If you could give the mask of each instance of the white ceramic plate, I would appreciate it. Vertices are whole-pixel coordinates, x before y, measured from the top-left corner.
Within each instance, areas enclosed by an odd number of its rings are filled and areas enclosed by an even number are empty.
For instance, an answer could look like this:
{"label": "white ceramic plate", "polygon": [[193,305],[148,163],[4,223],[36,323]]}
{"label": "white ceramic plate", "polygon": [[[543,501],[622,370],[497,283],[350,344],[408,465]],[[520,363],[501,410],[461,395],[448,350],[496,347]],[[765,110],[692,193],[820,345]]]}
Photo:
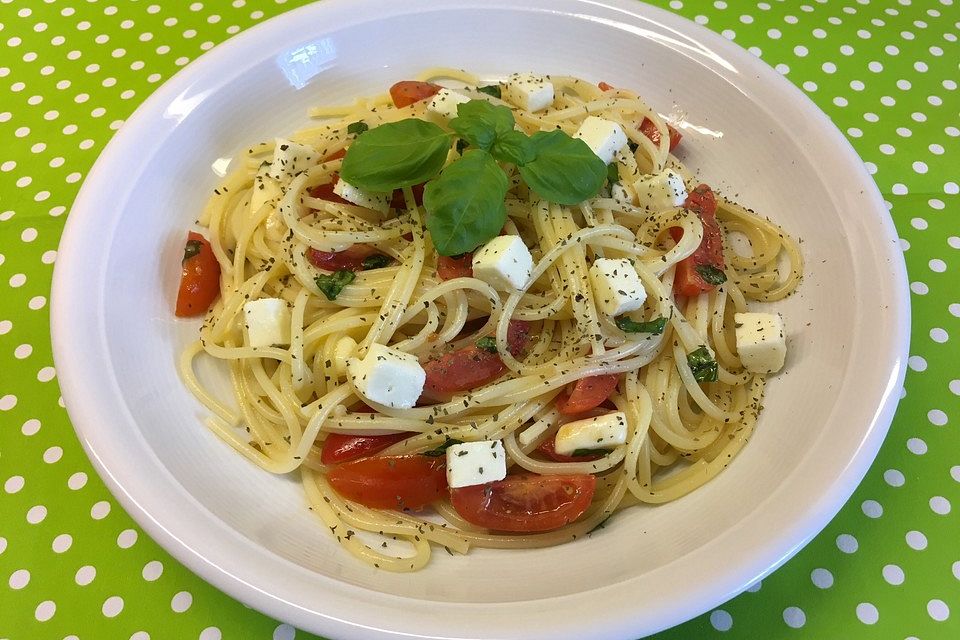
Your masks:
{"label": "white ceramic plate", "polygon": [[[859,483],[884,438],[898,398],[907,351],[908,305],[905,274],[893,226],[869,176],[844,138],[806,97],[753,56],[706,30],[663,11],[625,0],[428,1],[329,0],[282,15],[229,41],[187,67],[149,98],[109,144],[89,176],[70,214],[57,262],[52,303],[56,362],[67,408],[90,458],[119,501],[153,538],[199,575],[249,605],[297,626],[335,638],[426,636],[437,638],[632,638],[671,626],[716,606],[784,562],[827,523]],[[689,497],[656,508],[635,508],[614,518],[599,534],[563,547],[530,551],[477,550],[465,558],[438,553],[427,569],[414,575],[383,573],[360,563],[336,546],[323,526],[307,512],[298,482],[256,470],[201,426],[202,411],[178,380],[174,364],[181,347],[196,335],[197,323],[174,320],[172,313],[184,234],[218,179],[213,169],[249,142],[286,133],[306,123],[307,107],[382,91],[393,82],[433,65],[464,67],[491,78],[522,70],[570,74],[638,89],[665,113],[685,113],[683,158],[706,181],[768,215],[802,238],[808,269],[800,292],[776,307],[787,317],[790,353],[785,373],[772,381],[756,436],[725,473]]]}

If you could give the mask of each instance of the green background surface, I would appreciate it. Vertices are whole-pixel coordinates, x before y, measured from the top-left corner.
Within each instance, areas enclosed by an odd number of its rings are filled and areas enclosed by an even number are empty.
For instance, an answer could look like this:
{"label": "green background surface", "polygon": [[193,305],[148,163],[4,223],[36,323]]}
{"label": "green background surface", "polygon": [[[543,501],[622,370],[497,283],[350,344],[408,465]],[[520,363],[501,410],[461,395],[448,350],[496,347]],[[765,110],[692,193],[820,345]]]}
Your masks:
{"label": "green background surface", "polygon": [[[128,639],[309,638],[314,637],[252,611],[202,581],[165,553],[123,512],[99,480],[78,443],[59,396],[48,331],[48,296],[60,233],[77,189],[105,144],[142,100],[191,60],[240,31],[305,2],[234,1],[0,0],[0,484],[0,639]],[[877,638],[960,639],[960,280],[958,79],[960,9],[952,0],[711,2],[655,2],[724,35],[761,58],[807,92],[849,138],[879,186],[899,230],[911,283],[913,311],[912,347],[903,398],[887,440],[867,476],[843,510],[817,538],[778,571],[714,611],[657,636],[662,639],[715,638]]]}

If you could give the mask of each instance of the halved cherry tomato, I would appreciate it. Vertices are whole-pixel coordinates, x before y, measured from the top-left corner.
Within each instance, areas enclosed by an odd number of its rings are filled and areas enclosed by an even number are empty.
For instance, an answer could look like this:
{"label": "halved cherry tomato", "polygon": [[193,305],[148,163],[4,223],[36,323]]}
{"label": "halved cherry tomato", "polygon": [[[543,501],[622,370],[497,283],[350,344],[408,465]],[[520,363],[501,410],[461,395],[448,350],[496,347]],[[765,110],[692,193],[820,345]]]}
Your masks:
{"label": "halved cherry tomato", "polygon": [[[423,365],[426,372],[424,391],[429,395],[442,395],[473,389],[496,379],[506,372],[507,368],[498,354],[487,351],[472,344],[428,361]],[[527,342],[529,334],[529,324],[524,321],[511,320],[509,324],[507,341],[511,353],[515,356],[522,352]]]}
{"label": "halved cherry tomato", "polygon": [[330,252],[309,248],[306,256],[309,262],[318,268],[333,271],[344,269],[358,271],[363,269],[363,260],[374,255],[381,255],[377,249],[367,244],[355,244],[342,251]]}
{"label": "halved cherry tomato", "polygon": [[[651,140],[657,146],[660,141],[660,133],[653,121],[645,117],[640,126],[641,132]],[[678,146],[682,138],[682,134],[671,125],[667,124],[669,135],[669,150],[672,151]]]}
{"label": "halved cherry tomato", "polygon": [[618,374],[603,374],[580,379],[574,385],[572,389],[568,388],[558,399],[556,405],[559,412],[565,415],[572,415],[582,413],[600,406],[615,391],[619,378]]}
{"label": "halved cherry tomato", "polygon": [[442,280],[448,280],[460,277],[473,277],[472,262],[473,254],[469,252],[456,256],[438,256],[437,267],[437,275]]}
{"label": "halved cherry tomato", "polygon": [[570,456],[557,453],[555,447],[555,437],[550,437],[538,446],[537,451],[546,457],[553,461],[560,462],[585,462],[594,461],[604,457],[603,454],[597,454],[578,456]]}
{"label": "halved cherry tomato", "polygon": [[188,317],[204,314],[219,294],[220,267],[209,242],[201,234],[190,231],[185,246],[180,284],[176,304],[175,315],[179,317]]}
{"label": "halved cherry tomato", "polygon": [[323,162],[344,158],[348,149],[345,147],[324,158]]}
{"label": "halved cherry tomato", "polygon": [[398,442],[405,439],[412,434],[406,433],[388,434],[365,436],[337,434],[333,433],[327,436],[323,443],[321,454],[321,462],[326,465],[342,463],[375,454]]}
{"label": "halved cherry tomato", "polygon": [[460,516],[472,524],[492,530],[514,532],[539,532],[557,529],[579,518],[590,505],[596,486],[596,478],[591,475],[541,475],[525,474],[509,476],[503,480],[487,484],[451,489],[451,503]]}
{"label": "halved cherry tomato", "polygon": [[400,81],[391,86],[389,92],[392,99],[396,107],[401,108],[405,107],[435,95],[442,87],[431,83],[418,81]]}
{"label": "halved cherry tomato", "polygon": [[406,509],[419,510],[444,496],[447,486],[444,457],[431,457],[419,455],[404,456],[387,456],[362,458],[335,467],[328,472],[327,479],[336,491],[343,497],[371,508],[401,510]]}
{"label": "halved cherry tomato", "polygon": [[[722,270],[725,265],[723,253],[723,239],[722,232],[716,219],[717,202],[714,194],[707,184],[699,184],[688,196],[684,205],[687,209],[698,214],[704,227],[704,235],[700,245],[694,253],[677,264],[674,281],[674,290],[678,295],[693,296],[713,289],[714,285],[706,282],[696,270],[697,266],[707,265]],[[683,236],[683,229],[674,226],[669,232],[676,242]]]}
{"label": "halved cherry tomato", "polygon": [[[390,206],[395,209],[402,209],[406,210],[407,205],[405,197],[402,189],[395,189],[392,195]],[[425,187],[425,183],[411,185],[411,189],[416,205],[420,206],[423,202],[423,195]]]}
{"label": "halved cherry tomato", "polygon": [[317,185],[308,189],[308,193],[312,197],[333,202],[344,204],[352,204],[335,193],[334,189],[339,179],[339,174],[335,172],[331,174],[331,181],[325,184]]}

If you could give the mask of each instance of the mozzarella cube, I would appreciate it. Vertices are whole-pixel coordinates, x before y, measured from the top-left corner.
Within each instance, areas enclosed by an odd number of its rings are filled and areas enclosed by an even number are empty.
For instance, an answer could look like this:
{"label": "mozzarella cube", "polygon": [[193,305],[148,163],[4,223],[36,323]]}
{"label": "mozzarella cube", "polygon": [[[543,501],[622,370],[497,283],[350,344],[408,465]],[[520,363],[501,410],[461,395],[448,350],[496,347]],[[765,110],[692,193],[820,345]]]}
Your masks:
{"label": "mozzarella cube", "polygon": [[452,445],[446,449],[446,472],[448,485],[452,488],[464,487],[484,484],[505,479],[507,470],[505,450],[500,440],[488,441],[470,442]]}
{"label": "mozzarella cube", "polygon": [[517,73],[509,76],[502,90],[502,98],[526,111],[535,112],[549,107],[554,101],[554,85],[544,78],[530,73]]}
{"label": "mozzarella cube", "polygon": [[683,206],[688,194],[682,177],[674,171],[668,169],[658,174],[646,175],[637,180],[633,185],[637,195],[639,206],[650,212],[658,212],[677,207]]}
{"label": "mozzarella cube", "polygon": [[282,190],[280,184],[268,175],[270,170],[270,164],[264,162],[254,179],[250,199],[250,210],[251,214],[256,213],[264,204],[271,203],[276,204],[282,196]]}
{"label": "mozzarella cube", "polygon": [[516,235],[506,235],[493,238],[474,253],[472,263],[474,277],[484,281],[499,290],[519,290],[526,286],[531,276],[533,268],[532,256],[520,237]]}
{"label": "mozzarella cube", "polygon": [[734,314],[737,351],[746,370],[757,373],[772,373],[780,370],[783,366],[786,354],[786,341],[783,320],[779,314],[746,312]]}
{"label": "mozzarella cube", "polygon": [[612,449],[619,445],[625,444],[627,436],[627,420],[624,412],[615,412],[609,414],[566,423],[558,430],[555,439],[555,449],[558,454],[568,456],[581,449]]}
{"label": "mozzarella cube", "polygon": [[290,344],[291,320],[291,313],[286,301],[278,298],[264,298],[249,301],[244,304],[244,325],[247,338],[247,344],[252,347],[267,347],[275,345],[286,345]]}
{"label": "mozzarella cube", "polygon": [[334,186],[333,192],[345,200],[359,206],[374,210],[384,214],[388,213],[392,194],[372,192],[362,190],[348,183],[340,177]]}
{"label": "mozzarella cube", "polygon": [[394,408],[413,408],[422,393],[426,377],[425,371],[415,356],[380,344],[373,344],[369,348],[364,359],[353,358],[347,359],[347,371],[349,379],[360,394],[371,401]]}
{"label": "mozzarella cube", "polygon": [[646,292],[634,266],[626,259],[597,258],[590,267],[589,273],[597,308],[602,312],[610,316],[615,316],[640,309],[646,300]]}
{"label": "mozzarella cube", "polygon": [[289,179],[316,164],[320,160],[320,156],[313,147],[293,142],[287,139],[277,138],[275,142],[274,156],[267,175],[275,180],[281,181]]}
{"label": "mozzarella cube", "polygon": [[618,123],[594,116],[589,116],[582,123],[573,137],[582,139],[605,164],[609,164],[614,160],[615,153],[627,145],[628,139],[623,129]]}
{"label": "mozzarella cube", "polygon": [[633,199],[631,195],[623,185],[619,183],[616,183],[611,186],[611,198],[620,206],[633,206]]}
{"label": "mozzarella cube", "polygon": [[438,116],[440,119],[447,120],[457,117],[457,105],[468,102],[472,99],[451,89],[441,88],[428,103],[426,108],[428,113]]}

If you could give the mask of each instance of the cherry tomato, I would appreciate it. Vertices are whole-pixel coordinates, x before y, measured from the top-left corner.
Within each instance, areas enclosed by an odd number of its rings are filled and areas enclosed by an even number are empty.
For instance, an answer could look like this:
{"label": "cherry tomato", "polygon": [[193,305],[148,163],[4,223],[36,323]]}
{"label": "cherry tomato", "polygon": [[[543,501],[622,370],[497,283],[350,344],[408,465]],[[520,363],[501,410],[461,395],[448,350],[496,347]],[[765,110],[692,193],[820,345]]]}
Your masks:
{"label": "cherry tomato", "polygon": [[[488,383],[500,377],[507,369],[497,353],[489,352],[472,344],[444,354],[438,358],[427,361],[424,365],[426,376],[424,390],[426,394],[441,397],[451,393],[473,389]],[[521,353],[527,342],[529,333],[529,324],[524,321],[511,321],[508,330],[508,345],[511,353],[515,356]]]}
{"label": "cherry tomato", "polygon": [[220,267],[210,244],[201,234],[190,231],[185,246],[180,284],[176,304],[175,315],[179,317],[188,317],[204,314],[219,294]]}
{"label": "cherry tomato", "polygon": [[598,86],[601,91],[605,91],[614,90],[615,88],[614,86],[609,84],[604,81],[598,82]]}
{"label": "cherry tomato", "polygon": [[401,108],[405,107],[435,95],[442,87],[431,83],[418,81],[400,81],[391,86],[389,92],[392,99],[396,107]]}
{"label": "cherry tomato", "polygon": [[572,389],[568,388],[558,399],[556,405],[561,414],[568,415],[580,414],[600,406],[615,391],[619,378],[618,374],[603,374],[588,377],[577,380]]}
{"label": "cherry tomato", "polygon": [[339,179],[339,174],[335,172],[331,174],[331,181],[325,184],[317,185],[308,189],[309,195],[315,198],[343,204],[352,204],[335,193],[334,189]]}
{"label": "cherry tomato", "polygon": [[525,474],[509,476],[503,480],[482,485],[451,489],[451,503],[460,516],[472,524],[492,530],[524,533],[548,531],[559,528],[579,518],[590,505],[596,486],[596,478],[591,475],[541,475]]}
{"label": "cherry tomato", "polygon": [[[402,189],[395,189],[392,195],[390,206],[395,209],[401,209],[406,210],[407,205],[405,197]],[[423,195],[425,187],[425,183],[411,185],[411,189],[416,205],[420,206],[423,202]]]}
{"label": "cherry tomato", "polygon": [[386,456],[361,458],[335,467],[328,472],[327,479],[336,491],[343,497],[371,508],[401,510],[406,509],[419,510],[444,496],[447,486],[444,457],[431,457],[419,455],[404,456]]}
{"label": "cherry tomato", "polygon": [[538,446],[537,451],[545,457],[556,462],[585,462],[594,461],[604,457],[603,454],[595,454],[579,456],[573,456],[560,454],[555,451],[555,437],[550,437]]}
{"label": "cherry tomato", "polygon": [[[706,282],[695,268],[699,266],[711,266],[721,270],[726,266],[723,255],[723,239],[722,232],[716,219],[717,202],[714,194],[708,185],[700,184],[688,195],[684,207],[698,214],[704,227],[704,235],[700,245],[694,253],[677,264],[674,281],[674,290],[678,295],[693,296],[713,289],[714,285]],[[676,242],[683,236],[682,228],[672,227],[669,232]]]}
{"label": "cherry tomato", "polygon": [[[660,133],[653,121],[645,117],[640,126],[641,132],[645,135],[657,146],[660,141]],[[672,151],[678,146],[683,135],[671,125],[667,124],[669,135],[669,150]]]}
{"label": "cherry tomato", "polygon": [[468,252],[458,256],[438,256],[437,267],[437,275],[442,280],[448,280],[460,277],[473,277],[472,262],[472,258],[473,254]]}
{"label": "cherry tomato", "polygon": [[343,269],[355,271],[363,270],[363,261],[367,258],[374,255],[382,255],[372,246],[365,244],[355,244],[342,251],[332,252],[321,251],[313,248],[308,248],[306,256],[309,262],[318,268],[331,271]]}
{"label": "cherry tomato", "polygon": [[323,443],[321,454],[321,463],[328,465],[342,463],[372,455],[410,436],[409,433],[388,434],[367,436],[336,434],[332,433],[327,436]]}

